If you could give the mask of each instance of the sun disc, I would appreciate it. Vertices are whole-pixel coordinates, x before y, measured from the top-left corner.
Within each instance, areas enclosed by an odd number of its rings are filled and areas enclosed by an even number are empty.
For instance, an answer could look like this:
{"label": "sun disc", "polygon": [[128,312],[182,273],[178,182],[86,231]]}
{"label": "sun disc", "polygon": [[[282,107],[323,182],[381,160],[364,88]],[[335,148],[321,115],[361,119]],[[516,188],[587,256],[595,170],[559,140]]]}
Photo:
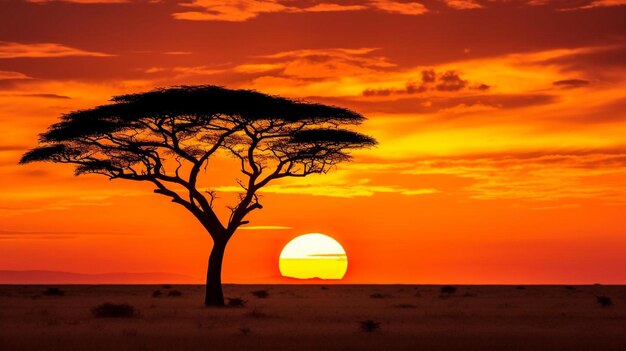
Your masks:
{"label": "sun disc", "polygon": [[347,271],[347,258],[346,253],[341,244],[334,239],[326,235],[317,233],[312,233],[299,236],[291,240],[283,249],[280,255],[279,262],[279,268],[282,276],[303,279],[319,278],[324,279],[342,279]]}

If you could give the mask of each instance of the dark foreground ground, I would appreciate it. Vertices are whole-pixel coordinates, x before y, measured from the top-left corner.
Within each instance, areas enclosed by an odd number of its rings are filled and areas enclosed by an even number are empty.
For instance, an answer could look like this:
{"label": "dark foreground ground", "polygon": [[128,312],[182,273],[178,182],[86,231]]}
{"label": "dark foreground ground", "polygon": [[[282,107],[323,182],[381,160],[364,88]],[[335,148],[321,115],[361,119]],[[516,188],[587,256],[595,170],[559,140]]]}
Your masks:
{"label": "dark foreground ground", "polygon": [[[0,286],[0,350],[317,350],[500,350],[504,351],[527,350],[626,350],[626,286],[458,286],[455,293],[441,294],[441,286],[361,286],[279,285],[267,286],[233,285],[224,287],[226,296],[247,299],[245,306],[219,309],[202,307],[203,288],[199,286],[57,286],[65,295],[52,297],[43,293],[49,286],[6,286]],[[132,318],[96,318],[91,311],[92,307],[105,302],[128,303],[137,309],[138,315]],[[359,322],[366,320],[380,323],[380,328],[370,332],[364,331]],[[610,296],[613,305],[604,308],[598,303],[596,296]],[[260,299],[250,292],[265,289],[269,296]],[[169,296],[170,291],[179,291],[183,296]],[[161,290],[162,296],[152,297],[155,290]]]}

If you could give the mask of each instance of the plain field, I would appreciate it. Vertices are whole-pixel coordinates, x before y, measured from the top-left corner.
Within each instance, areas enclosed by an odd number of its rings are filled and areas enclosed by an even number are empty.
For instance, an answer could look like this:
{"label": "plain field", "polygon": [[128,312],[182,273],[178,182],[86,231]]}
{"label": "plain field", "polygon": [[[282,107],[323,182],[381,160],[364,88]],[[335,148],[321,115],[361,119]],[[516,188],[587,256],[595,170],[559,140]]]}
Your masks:
{"label": "plain field", "polygon": [[[626,286],[457,286],[454,294],[441,294],[441,286],[382,285],[226,285],[225,292],[226,297],[238,297],[247,301],[244,307],[210,308],[203,307],[203,287],[194,285],[176,285],[169,287],[150,285],[119,286],[93,285],[55,286],[64,292],[64,296],[48,296],[42,293],[50,286],[25,285],[0,285],[0,350],[318,350],[503,350],[626,350]],[[91,307],[105,302],[128,303],[138,309],[137,317],[119,319],[97,318],[91,314]],[[380,328],[372,332],[363,331],[359,322],[369,320],[380,323]],[[612,305],[604,308],[597,301],[596,296],[611,296]],[[251,292],[265,289],[269,296],[265,298],[256,297]],[[182,297],[167,296],[171,290],[181,291]],[[155,289],[164,293],[159,297],[152,297]]]}

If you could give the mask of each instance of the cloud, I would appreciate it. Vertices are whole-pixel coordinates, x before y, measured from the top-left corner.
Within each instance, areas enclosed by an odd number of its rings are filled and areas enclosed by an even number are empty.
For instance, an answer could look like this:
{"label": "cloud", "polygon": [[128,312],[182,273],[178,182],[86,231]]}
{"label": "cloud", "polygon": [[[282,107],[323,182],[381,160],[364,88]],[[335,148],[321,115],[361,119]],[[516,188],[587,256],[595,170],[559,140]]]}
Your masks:
{"label": "cloud", "polygon": [[288,7],[275,0],[194,0],[189,3],[182,3],[181,6],[200,9],[197,11],[193,11],[174,13],[173,15],[175,19],[190,20],[221,21],[242,22],[254,18],[263,13],[286,12],[290,11]]}
{"label": "cloud", "polygon": [[113,55],[97,52],[87,51],[54,43],[33,43],[29,44],[13,42],[0,42],[0,59],[15,58],[39,58],[58,57],[79,56],[102,57],[112,56]]}
{"label": "cloud", "polygon": [[83,237],[81,238],[96,236],[137,236],[137,233],[125,232],[95,232],[73,231],[39,231],[17,230],[0,230],[0,240],[32,239],[69,239]]}
{"label": "cloud", "polygon": [[389,13],[409,15],[420,15],[428,11],[425,6],[416,2],[403,2],[387,0],[373,0],[360,4],[347,5],[323,2],[308,6],[296,6],[294,2],[274,0],[193,0],[189,3],[184,3],[180,5],[194,10],[190,11],[178,12],[172,14],[174,18],[182,20],[211,21],[243,22],[257,17],[262,14],[275,13],[294,13],[337,12],[372,10],[384,11]]}
{"label": "cloud", "polygon": [[586,5],[573,8],[569,8],[566,10],[577,10],[588,9],[606,7],[622,6],[626,5],[626,0],[595,0],[590,2],[590,3]]}
{"label": "cloud", "polygon": [[173,71],[193,75],[212,75],[224,72],[224,70],[222,69],[217,69],[212,67],[202,66],[193,66],[191,67],[175,67],[174,66]]}
{"label": "cloud", "polygon": [[391,13],[406,15],[420,15],[425,13],[429,11],[425,6],[420,3],[412,1],[408,2],[403,2],[387,0],[374,0],[370,2],[370,6],[375,9]]}
{"label": "cloud", "polygon": [[564,80],[561,80],[553,82],[553,86],[554,85],[558,87],[569,88],[577,88],[586,86],[590,84],[591,83],[587,80],[579,79],[568,79]]}
{"label": "cloud", "polygon": [[0,71],[0,80],[4,80],[23,79],[30,79],[32,78],[20,72],[8,71]]}
{"label": "cloud", "polygon": [[596,77],[603,77],[610,80],[614,74],[613,70],[618,69],[620,70],[626,68],[626,45],[615,45],[611,46],[589,47],[567,51],[560,55],[556,55],[552,57],[548,57],[542,60],[538,59],[536,64],[551,65],[558,65],[564,70],[573,71],[596,75]]}
{"label": "cloud", "polygon": [[[456,92],[464,89],[468,86],[468,82],[460,77],[458,72],[454,71],[446,71],[442,73],[436,73],[434,69],[429,69],[421,71],[421,81],[416,80],[405,83],[405,87],[401,88],[373,89],[369,88],[362,91],[363,96],[379,96],[400,95],[409,95],[423,93],[431,91],[452,92]],[[488,85],[479,82],[476,89],[484,91],[489,89]]]}
{"label": "cloud", "polygon": [[448,7],[455,9],[461,10],[472,9],[478,9],[484,7],[477,2],[478,1],[472,0],[444,0],[444,1]]}
{"label": "cloud", "polygon": [[508,199],[539,201],[551,201],[569,199],[598,199],[608,202],[618,201],[626,196],[626,150],[615,150],[581,151],[566,151],[558,152],[540,151],[533,153],[488,154],[455,158],[421,160],[415,162],[412,169],[407,170],[403,173],[417,175],[453,175],[458,177],[471,179],[475,182],[464,189],[470,198],[483,200]]}
{"label": "cloud", "polygon": [[270,225],[266,225],[248,226],[247,225],[240,227],[239,230],[286,230],[291,229],[293,228],[288,226]]}
{"label": "cloud", "polygon": [[[410,196],[425,195],[437,193],[438,189],[428,188],[409,188],[396,185],[380,185],[370,184],[370,179],[353,179],[350,172],[344,170],[321,176],[310,176],[304,181],[300,178],[289,178],[273,184],[266,186],[260,190],[260,193],[291,194],[344,198],[367,197],[372,196],[378,193],[393,193]],[[219,192],[233,192],[238,193],[243,190],[237,186],[220,186],[212,189]]]}

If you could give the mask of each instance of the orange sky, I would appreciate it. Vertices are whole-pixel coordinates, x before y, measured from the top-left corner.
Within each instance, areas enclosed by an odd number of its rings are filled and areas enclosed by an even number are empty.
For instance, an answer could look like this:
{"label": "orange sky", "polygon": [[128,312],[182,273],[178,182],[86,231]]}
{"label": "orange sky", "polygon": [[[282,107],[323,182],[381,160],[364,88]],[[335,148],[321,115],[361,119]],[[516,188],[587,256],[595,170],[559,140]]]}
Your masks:
{"label": "orange sky", "polygon": [[[626,26],[626,0],[555,0],[305,1],[214,0],[170,1],[78,0],[67,1],[9,0],[0,3],[0,199],[0,270],[43,269],[83,273],[124,272],[173,272],[203,279],[211,240],[191,215],[152,192],[150,185],[107,180],[98,176],[73,177],[71,166],[44,164],[16,165],[21,153],[36,144],[38,134],[65,112],[104,103],[113,95],[178,84],[216,84],[234,88],[247,88],[351,108],[370,118],[359,130],[377,137],[379,147],[355,153],[354,163],[342,164],[328,175],[284,180],[264,189],[264,209],[252,214],[250,228],[237,233],[227,249],[223,280],[242,283],[280,282],[277,259],[283,246],[296,235],[313,232],[326,233],[342,243],[350,260],[346,283],[626,283]],[[236,184],[230,176],[210,178],[210,185],[221,191],[224,205]]]}

